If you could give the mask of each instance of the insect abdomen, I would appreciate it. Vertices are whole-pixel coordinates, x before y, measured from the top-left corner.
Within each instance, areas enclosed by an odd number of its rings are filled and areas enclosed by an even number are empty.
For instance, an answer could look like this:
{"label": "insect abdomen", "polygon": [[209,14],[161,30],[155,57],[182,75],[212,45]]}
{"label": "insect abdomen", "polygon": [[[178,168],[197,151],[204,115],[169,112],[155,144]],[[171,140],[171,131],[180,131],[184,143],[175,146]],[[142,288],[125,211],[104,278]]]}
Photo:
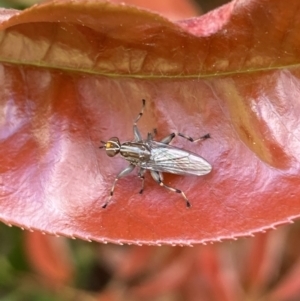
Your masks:
{"label": "insect abdomen", "polygon": [[149,160],[141,164],[141,167],[145,169],[161,172],[171,173],[181,175],[194,175],[201,176],[209,173],[212,168],[210,164],[204,159],[196,154],[172,146],[160,143],[155,141],[151,141],[151,156]]}

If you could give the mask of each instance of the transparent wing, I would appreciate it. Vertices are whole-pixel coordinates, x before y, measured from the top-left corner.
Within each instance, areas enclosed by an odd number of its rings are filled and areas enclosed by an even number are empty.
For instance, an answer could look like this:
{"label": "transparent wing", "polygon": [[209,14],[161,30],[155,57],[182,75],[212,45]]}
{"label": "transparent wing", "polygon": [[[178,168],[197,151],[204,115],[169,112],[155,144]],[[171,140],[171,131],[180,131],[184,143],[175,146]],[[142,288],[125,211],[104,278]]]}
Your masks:
{"label": "transparent wing", "polygon": [[162,143],[155,141],[147,141],[147,143],[150,147],[151,151],[151,157],[149,161],[141,163],[141,167],[146,169],[151,170],[182,175],[189,174],[201,176],[207,174],[211,171],[212,167],[208,162],[201,157],[195,154],[182,149],[177,148],[173,146]]}

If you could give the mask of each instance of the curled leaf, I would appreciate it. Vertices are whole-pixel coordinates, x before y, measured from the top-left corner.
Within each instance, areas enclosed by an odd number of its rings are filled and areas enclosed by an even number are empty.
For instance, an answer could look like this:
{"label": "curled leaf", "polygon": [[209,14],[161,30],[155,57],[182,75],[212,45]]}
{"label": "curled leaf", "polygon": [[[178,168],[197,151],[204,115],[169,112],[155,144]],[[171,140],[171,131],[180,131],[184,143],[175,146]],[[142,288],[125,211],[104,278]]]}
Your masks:
{"label": "curled leaf", "polygon": [[[0,79],[2,86],[0,93],[0,217],[4,222],[61,235],[119,243],[176,244],[189,244],[242,236],[289,221],[299,215],[299,137],[300,95],[298,70],[300,42],[299,1],[291,0],[288,6],[280,0],[254,0],[250,1],[234,1],[205,16],[173,23],[158,15],[129,6],[93,1],[52,1],[32,7],[22,12],[2,12],[0,26]],[[183,190],[193,206],[187,209],[181,195],[162,188],[147,175],[144,194],[138,194],[141,183],[134,173],[118,181],[112,201],[106,209],[101,208],[107,199],[116,175],[128,165],[125,160],[107,157],[104,151],[99,148],[100,142],[116,135],[122,142],[133,140],[132,125],[141,108],[141,99],[146,99],[146,110],[138,125],[144,137],[156,127],[158,140],[173,132],[180,132],[195,138],[208,133],[213,137],[198,144],[179,138],[173,144],[204,157],[213,167],[212,172],[204,177],[165,175],[164,180],[167,185]]]}

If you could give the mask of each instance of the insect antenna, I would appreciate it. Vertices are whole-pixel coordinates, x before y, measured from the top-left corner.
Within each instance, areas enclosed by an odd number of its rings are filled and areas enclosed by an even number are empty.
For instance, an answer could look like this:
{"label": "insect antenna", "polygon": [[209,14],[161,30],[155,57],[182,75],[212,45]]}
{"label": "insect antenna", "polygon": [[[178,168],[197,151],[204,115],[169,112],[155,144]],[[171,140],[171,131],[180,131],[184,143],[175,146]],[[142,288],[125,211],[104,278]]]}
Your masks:
{"label": "insect antenna", "polygon": [[100,146],[99,149],[105,148],[106,144],[106,142],[104,141],[99,141],[105,145]]}

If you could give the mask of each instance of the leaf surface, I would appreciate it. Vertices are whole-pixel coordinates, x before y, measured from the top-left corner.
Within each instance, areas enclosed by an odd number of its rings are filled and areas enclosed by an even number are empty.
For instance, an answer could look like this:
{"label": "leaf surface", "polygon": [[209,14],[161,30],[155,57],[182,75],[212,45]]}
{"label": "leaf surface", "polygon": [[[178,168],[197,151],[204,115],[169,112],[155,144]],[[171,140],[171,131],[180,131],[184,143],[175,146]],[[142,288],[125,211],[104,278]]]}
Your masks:
{"label": "leaf surface", "polygon": [[[94,1],[51,1],[22,11],[3,11],[0,20],[0,79],[2,86],[0,94],[0,217],[4,222],[59,235],[119,243],[176,244],[190,244],[243,236],[287,222],[299,215],[300,103],[299,75],[300,47],[299,0],[290,0],[289,5],[279,0],[232,1],[232,2],[204,16],[173,23],[158,15],[133,7]],[[211,173],[202,177],[165,175],[164,180],[167,185],[183,190],[192,204],[192,208],[187,209],[181,195],[164,189],[146,175],[144,195],[139,194],[141,182],[134,173],[118,181],[112,201],[106,209],[102,209],[117,174],[129,164],[121,158],[109,158],[99,147],[101,141],[117,135],[122,142],[133,140],[132,125],[141,108],[142,98],[147,100],[144,114],[138,125],[143,136],[156,127],[158,140],[173,132],[180,132],[195,138],[209,133],[213,139],[193,144],[181,138],[175,139],[173,144],[198,154],[207,160],[214,168]]]}

